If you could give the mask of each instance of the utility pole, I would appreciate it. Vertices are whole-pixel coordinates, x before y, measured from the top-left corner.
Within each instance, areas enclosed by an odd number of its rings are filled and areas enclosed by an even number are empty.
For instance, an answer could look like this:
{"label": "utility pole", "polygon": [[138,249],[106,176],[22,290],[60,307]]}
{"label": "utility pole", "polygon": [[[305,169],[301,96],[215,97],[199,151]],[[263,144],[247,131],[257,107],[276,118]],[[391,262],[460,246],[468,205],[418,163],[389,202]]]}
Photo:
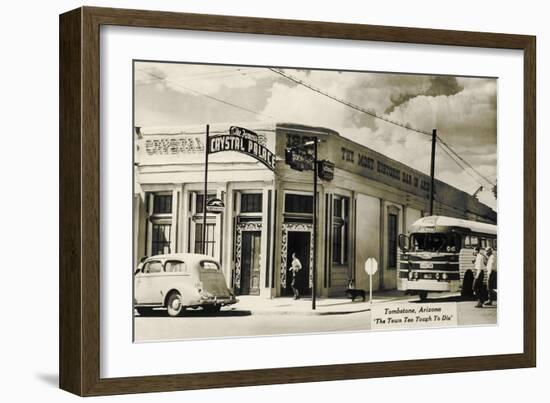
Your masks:
{"label": "utility pole", "polygon": [[433,129],[432,134],[431,162],[430,175],[431,179],[430,192],[430,206],[429,210],[431,216],[434,212],[433,209],[434,205],[435,177],[434,178],[435,170],[435,153],[437,134],[436,129]]}
{"label": "utility pole", "polygon": [[206,212],[207,204],[208,180],[208,169],[209,147],[209,126],[207,123],[206,128],[206,132],[205,155],[205,159],[204,182],[203,205],[203,216],[202,239],[202,254],[206,254],[206,235],[207,233],[206,228],[207,210]]}
{"label": "utility pole", "polygon": [[312,297],[312,310],[316,310],[316,295],[317,273],[317,184],[318,144],[318,140],[315,136],[313,146],[314,156],[313,179],[313,246],[313,256]]}
{"label": "utility pole", "polygon": [[[312,207],[313,211],[312,228],[313,246],[312,244],[313,254],[312,266],[310,269],[312,272],[312,310],[316,310],[316,294],[317,272],[317,223],[318,219],[317,208],[317,192],[318,182],[317,178],[318,174],[318,144],[319,140],[318,137],[313,137],[312,139],[296,146],[291,147],[286,150],[292,153],[298,150],[304,153],[303,158],[307,160],[305,165],[300,168],[294,167],[292,168],[301,171],[305,169],[310,169],[313,171],[313,194]],[[304,151],[312,146],[313,148],[313,165],[311,168],[306,164],[310,162],[311,156],[310,152]],[[288,164],[292,165],[291,161],[295,157],[289,157]]]}

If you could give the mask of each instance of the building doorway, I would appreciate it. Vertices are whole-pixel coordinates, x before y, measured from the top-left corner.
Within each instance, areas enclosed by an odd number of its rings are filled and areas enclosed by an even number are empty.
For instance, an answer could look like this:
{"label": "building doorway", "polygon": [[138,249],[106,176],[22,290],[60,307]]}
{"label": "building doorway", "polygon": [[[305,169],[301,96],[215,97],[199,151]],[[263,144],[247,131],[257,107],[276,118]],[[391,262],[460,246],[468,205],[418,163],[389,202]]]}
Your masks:
{"label": "building doorway", "polygon": [[289,231],[288,234],[286,264],[286,270],[287,270],[285,287],[282,291],[282,295],[293,295],[291,284],[293,276],[291,272],[288,272],[288,268],[291,266],[292,258],[292,253],[295,253],[302,265],[302,269],[296,273],[296,285],[301,296],[312,294],[309,282],[310,264],[310,251],[311,233],[308,231]]}
{"label": "building doorway", "polygon": [[242,231],[242,238],[241,263],[241,273],[239,295],[260,295],[260,274],[261,270],[260,265],[261,239],[261,231]]}

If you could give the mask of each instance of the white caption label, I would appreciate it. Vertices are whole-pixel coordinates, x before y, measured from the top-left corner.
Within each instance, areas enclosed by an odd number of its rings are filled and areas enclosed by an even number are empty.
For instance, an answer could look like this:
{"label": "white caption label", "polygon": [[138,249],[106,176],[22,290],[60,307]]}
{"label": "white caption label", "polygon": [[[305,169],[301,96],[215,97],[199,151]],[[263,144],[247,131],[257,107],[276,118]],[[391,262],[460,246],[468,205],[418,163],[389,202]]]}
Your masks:
{"label": "white caption label", "polygon": [[371,312],[371,330],[377,330],[407,329],[422,328],[454,327],[458,325],[457,304],[452,302],[447,303],[429,303],[377,304],[373,304]]}

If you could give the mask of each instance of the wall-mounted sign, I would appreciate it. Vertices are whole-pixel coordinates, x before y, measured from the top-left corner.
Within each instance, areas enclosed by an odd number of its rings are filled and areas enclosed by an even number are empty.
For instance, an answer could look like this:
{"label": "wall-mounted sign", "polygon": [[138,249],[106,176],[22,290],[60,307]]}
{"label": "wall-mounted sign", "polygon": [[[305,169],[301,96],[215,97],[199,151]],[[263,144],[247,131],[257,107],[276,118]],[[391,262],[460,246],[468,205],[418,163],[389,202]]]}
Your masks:
{"label": "wall-mounted sign", "polygon": [[309,170],[313,170],[314,158],[304,150],[292,148],[287,148],[285,151],[285,161],[292,169],[300,171]]}
{"label": "wall-mounted sign", "polygon": [[231,126],[229,129],[229,134],[232,135],[238,136],[250,139],[254,141],[259,142],[259,138],[258,134],[248,129],[236,126]]}
{"label": "wall-mounted sign", "polygon": [[237,135],[220,135],[218,136],[214,136],[209,138],[208,150],[209,154],[228,151],[232,151],[246,154],[254,158],[273,171],[275,168],[276,157],[269,149],[250,138]]}
{"label": "wall-mounted sign", "polygon": [[225,206],[222,200],[218,198],[212,198],[207,201],[206,206],[206,210],[208,213],[219,214],[223,212],[225,208]]}
{"label": "wall-mounted sign", "polygon": [[199,136],[187,135],[181,136],[177,136],[166,137],[162,137],[151,139],[147,139],[140,141],[140,147],[143,147],[145,152],[148,156],[171,155],[177,155],[193,153],[204,153],[204,140]]}
{"label": "wall-mounted sign", "polygon": [[327,160],[323,160],[318,162],[318,174],[319,178],[329,181],[334,179],[334,170],[335,164]]}

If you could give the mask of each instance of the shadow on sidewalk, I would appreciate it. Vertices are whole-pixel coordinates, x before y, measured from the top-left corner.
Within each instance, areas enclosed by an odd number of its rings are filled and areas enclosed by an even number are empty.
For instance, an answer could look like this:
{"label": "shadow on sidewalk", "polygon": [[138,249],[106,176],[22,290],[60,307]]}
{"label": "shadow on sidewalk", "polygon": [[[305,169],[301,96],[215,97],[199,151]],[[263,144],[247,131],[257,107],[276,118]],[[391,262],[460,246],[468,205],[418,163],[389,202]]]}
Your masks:
{"label": "shadow on sidewalk", "polygon": [[335,306],[354,305],[359,304],[365,302],[365,303],[369,301],[357,300],[355,301],[342,299],[342,302],[339,302],[327,304],[321,304],[318,306],[326,307]]}
{"label": "shadow on sidewalk", "polygon": [[320,316],[325,316],[344,315],[359,313],[362,313],[371,311],[370,307],[367,308],[359,310],[347,311],[339,311],[319,312],[318,315]]}
{"label": "shadow on sidewalk", "polygon": [[412,300],[409,302],[414,303],[437,303],[442,302],[440,303],[449,302],[474,302],[475,300],[470,297],[457,295],[459,296],[439,297],[432,298],[428,297],[425,301],[421,301],[420,299],[416,300]]}
{"label": "shadow on sidewalk", "polygon": [[[249,316],[253,313],[249,310],[225,310],[223,309],[218,312],[208,312],[201,309],[191,310],[186,310],[180,314],[180,318],[191,317],[195,318],[202,317],[238,317]],[[159,309],[158,310],[154,310],[147,314],[143,315],[133,315],[136,317],[142,317],[147,318],[160,317],[164,318],[169,317],[165,309]]]}

